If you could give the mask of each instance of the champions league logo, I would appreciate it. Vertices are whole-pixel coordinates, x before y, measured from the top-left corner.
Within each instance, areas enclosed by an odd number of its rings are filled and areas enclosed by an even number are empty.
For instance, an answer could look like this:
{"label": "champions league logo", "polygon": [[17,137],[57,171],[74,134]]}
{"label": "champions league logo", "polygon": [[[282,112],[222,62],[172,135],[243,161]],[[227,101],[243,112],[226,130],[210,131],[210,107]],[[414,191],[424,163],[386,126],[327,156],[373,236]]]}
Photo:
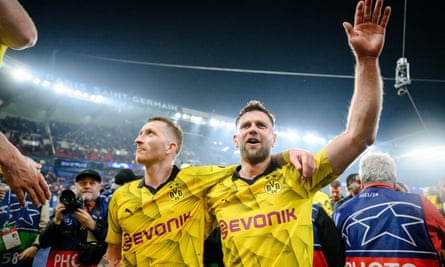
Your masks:
{"label": "champions league logo", "polygon": [[[392,239],[402,242],[398,244],[406,244],[398,250],[407,249],[418,246],[414,241],[413,235],[419,231],[418,228],[423,226],[423,219],[412,215],[406,210],[421,209],[421,207],[407,202],[393,202],[369,206],[356,212],[346,219],[345,224],[346,227],[342,229],[343,236],[348,247],[353,243],[355,243],[354,247],[361,247],[369,244],[376,240],[380,239],[384,240],[383,244],[388,244],[388,248],[381,249],[389,249],[393,243]],[[389,224],[380,223],[384,221]]]}

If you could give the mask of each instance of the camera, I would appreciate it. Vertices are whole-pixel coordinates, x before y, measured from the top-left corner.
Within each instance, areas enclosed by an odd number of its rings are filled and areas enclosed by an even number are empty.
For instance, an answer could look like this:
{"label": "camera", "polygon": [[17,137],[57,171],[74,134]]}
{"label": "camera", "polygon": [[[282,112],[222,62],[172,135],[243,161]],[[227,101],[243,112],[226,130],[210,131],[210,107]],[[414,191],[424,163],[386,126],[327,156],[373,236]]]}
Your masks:
{"label": "camera", "polygon": [[59,199],[61,203],[65,205],[65,210],[62,212],[65,214],[72,213],[78,209],[78,208],[83,209],[85,204],[85,200],[76,196],[76,195],[72,190],[68,189],[62,191]]}

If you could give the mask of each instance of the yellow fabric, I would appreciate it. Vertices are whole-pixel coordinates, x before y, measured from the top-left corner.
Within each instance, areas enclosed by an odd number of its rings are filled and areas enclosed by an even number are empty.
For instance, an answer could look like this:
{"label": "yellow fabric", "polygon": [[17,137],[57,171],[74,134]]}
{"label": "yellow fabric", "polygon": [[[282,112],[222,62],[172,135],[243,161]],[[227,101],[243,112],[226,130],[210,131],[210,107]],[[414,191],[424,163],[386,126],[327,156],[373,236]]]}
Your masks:
{"label": "yellow fabric", "polygon": [[225,266],[312,266],[313,250],[312,207],[312,198],[316,192],[336,178],[328,161],[325,150],[321,150],[315,157],[317,164],[317,170],[311,179],[304,181],[300,178],[299,172],[289,163],[275,169],[259,178],[250,184],[242,179],[234,179],[229,176],[210,190],[208,195],[210,212],[215,215],[221,232]]}
{"label": "yellow fabric", "polygon": [[0,44],[0,68],[2,65],[3,61],[3,57],[6,52],[7,48],[8,47],[2,44]]}
{"label": "yellow fabric", "polygon": [[325,193],[321,191],[318,191],[314,196],[313,200],[313,204],[320,204],[328,215],[332,217],[333,211],[331,203],[331,200],[328,194]]}
{"label": "yellow fabric", "polygon": [[441,205],[438,200],[438,196],[436,195],[427,195],[426,198],[430,200],[433,205],[438,209],[440,209]]}
{"label": "yellow fabric", "polygon": [[225,168],[214,166],[205,166],[201,167],[189,167],[181,170],[173,181],[168,182],[154,194],[145,186],[139,186],[140,181],[133,181],[122,186],[114,192],[109,204],[108,217],[109,228],[106,241],[112,244],[118,244],[122,242],[122,258],[123,266],[202,266],[203,254],[203,247],[205,236],[205,227],[204,223],[206,216],[206,195],[208,188],[223,178],[232,174],[235,170],[235,166]]}

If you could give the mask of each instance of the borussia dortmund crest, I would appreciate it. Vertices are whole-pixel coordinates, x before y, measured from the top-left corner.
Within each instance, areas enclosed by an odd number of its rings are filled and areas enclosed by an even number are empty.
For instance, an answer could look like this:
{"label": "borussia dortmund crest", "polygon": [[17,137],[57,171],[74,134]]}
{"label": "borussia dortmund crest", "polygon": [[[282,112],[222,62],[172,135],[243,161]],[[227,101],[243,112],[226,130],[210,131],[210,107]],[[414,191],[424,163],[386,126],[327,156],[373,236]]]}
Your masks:
{"label": "borussia dortmund crest", "polygon": [[280,191],[282,187],[281,183],[276,180],[268,180],[265,184],[264,189],[266,193],[272,194],[276,194]]}
{"label": "borussia dortmund crest", "polygon": [[172,188],[170,192],[168,194],[170,199],[176,201],[178,201],[182,199],[184,195],[184,193],[180,187],[174,187],[176,188]]}

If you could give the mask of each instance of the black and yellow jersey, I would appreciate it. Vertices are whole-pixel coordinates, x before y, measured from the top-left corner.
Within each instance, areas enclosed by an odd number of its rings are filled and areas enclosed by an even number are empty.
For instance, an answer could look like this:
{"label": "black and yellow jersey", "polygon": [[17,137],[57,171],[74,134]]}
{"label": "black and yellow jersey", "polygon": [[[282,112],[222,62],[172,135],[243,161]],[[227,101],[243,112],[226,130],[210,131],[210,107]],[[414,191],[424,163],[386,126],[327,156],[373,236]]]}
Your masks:
{"label": "black and yellow jersey", "polygon": [[206,194],[209,188],[225,177],[230,176],[234,173],[236,167],[201,166],[203,167],[190,167],[179,170],[175,166],[174,171],[167,182],[155,191],[146,186],[140,181],[134,181],[124,185],[114,192],[109,203],[109,228],[106,241],[112,244],[122,244],[122,266],[202,266],[204,241],[206,236],[211,230],[206,226],[207,208]]}
{"label": "black and yellow jersey", "polygon": [[298,171],[289,162],[280,167],[272,163],[263,174],[252,180],[247,180],[240,178],[237,171],[210,189],[208,196],[210,212],[214,215],[220,228],[225,266],[311,266],[313,254],[312,205],[313,195],[336,178],[333,172],[324,149],[314,156],[318,167],[312,178],[302,180]]}

